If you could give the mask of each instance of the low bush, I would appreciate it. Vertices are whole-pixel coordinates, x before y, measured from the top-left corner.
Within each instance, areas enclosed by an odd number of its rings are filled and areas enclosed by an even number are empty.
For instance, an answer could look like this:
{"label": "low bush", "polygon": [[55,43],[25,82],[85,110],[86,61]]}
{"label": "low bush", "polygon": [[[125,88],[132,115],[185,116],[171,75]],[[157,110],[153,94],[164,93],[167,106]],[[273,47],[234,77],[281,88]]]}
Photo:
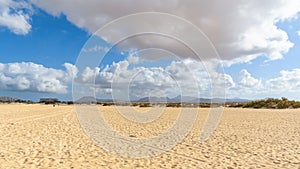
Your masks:
{"label": "low bush", "polygon": [[151,107],[151,105],[152,104],[148,103],[144,102],[146,103],[141,103],[140,102],[139,107]]}

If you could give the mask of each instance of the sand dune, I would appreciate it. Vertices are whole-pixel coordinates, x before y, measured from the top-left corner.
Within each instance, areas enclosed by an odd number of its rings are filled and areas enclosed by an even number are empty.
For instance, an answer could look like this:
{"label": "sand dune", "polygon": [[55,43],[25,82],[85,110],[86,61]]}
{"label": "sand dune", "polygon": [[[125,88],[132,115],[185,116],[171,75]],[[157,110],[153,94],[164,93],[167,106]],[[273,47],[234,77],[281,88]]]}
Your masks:
{"label": "sand dune", "polygon": [[[212,136],[204,143],[199,142],[200,131],[203,125],[209,109],[200,109],[196,122],[192,130],[184,140],[170,150],[157,156],[146,158],[127,158],[106,151],[94,143],[84,132],[79,123],[73,106],[66,106],[62,105],[54,107],[50,105],[0,104],[0,168],[113,168],[291,168],[300,169],[300,109],[286,110],[225,109],[220,124]],[[116,107],[99,107],[108,124],[117,131],[126,137],[143,138],[156,136],[170,128],[179,114],[179,108],[166,108],[157,120],[145,123],[135,123],[125,118],[117,112]],[[150,108],[136,108],[143,111]]]}

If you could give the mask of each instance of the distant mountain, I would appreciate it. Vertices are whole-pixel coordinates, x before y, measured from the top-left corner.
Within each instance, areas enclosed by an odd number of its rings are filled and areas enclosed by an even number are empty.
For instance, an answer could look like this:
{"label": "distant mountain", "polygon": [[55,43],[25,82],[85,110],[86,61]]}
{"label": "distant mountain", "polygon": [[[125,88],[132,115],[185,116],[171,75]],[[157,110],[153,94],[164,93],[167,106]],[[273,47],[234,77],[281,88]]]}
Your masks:
{"label": "distant mountain", "polygon": [[[215,98],[211,99],[207,98],[197,98],[189,96],[183,96],[179,95],[173,98],[165,97],[146,97],[142,98],[132,101],[133,102],[174,102],[181,103],[179,102],[192,103],[213,103],[232,102],[238,102],[242,103],[243,102],[247,102],[251,101],[251,100],[236,98],[229,99]],[[111,99],[98,99],[94,97],[90,96],[86,96],[77,100],[76,102],[83,103],[103,102],[115,102]]]}
{"label": "distant mountain", "polygon": [[216,103],[231,102],[240,102],[238,103],[245,102],[249,102],[251,101],[246,99],[234,98],[230,99],[230,98],[225,99],[221,98],[214,98],[210,99],[206,98],[201,98],[197,99],[192,101],[192,102],[207,103]]}
{"label": "distant mountain", "polygon": [[226,102],[241,102],[239,103],[245,102],[249,102],[252,100],[237,98],[239,97],[237,97],[230,99],[226,99]]}
{"label": "distant mountain", "polygon": [[229,99],[215,98],[211,99],[207,98],[197,98],[189,96],[183,96],[179,95],[173,98],[155,97],[145,97],[140,99],[134,102],[184,102],[189,103],[187,102],[194,103],[209,103],[213,102],[214,103],[231,102],[247,102],[251,101],[251,100],[236,98]]}
{"label": "distant mountain", "polygon": [[215,102],[213,103],[231,102],[248,102],[251,100],[236,98],[229,99],[215,98],[211,99],[207,98],[197,98],[189,96],[183,96],[179,95],[173,98],[166,97],[146,97],[139,99],[133,102],[179,102],[202,103],[208,103]]}
{"label": "distant mountain", "polygon": [[179,95],[169,100],[172,102],[194,102],[192,101],[197,99],[197,98],[189,96],[183,96]]}
{"label": "distant mountain", "polygon": [[[197,103],[211,103],[212,101],[212,99],[204,98],[197,98],[193,100],[190,102]],[[214,102],[223,102],[219,100],[218,100],[214,100]]]}
{"label": "distant mountain", "polygon": [[84,103],[88,103],[97,102],[96,98],[91,96],[85,96],[81,98],[75,101],[75,102]]}
{"label": "distant mountain", "polygon": [[81,98],[74,102],[81,103],[87,103],[102,102],[113,102],[113,100],[111,99],[98,99],[94,97],[90,96],[85,96]]}
{"label": "distant mountain", "polygon": [[112,99],[96,99],[98,103],[99,102],[119,102],[121,101],[116,101],[115,99],[115,101]]}
{"label": "distant mountain", "polygon": [[201,103],[206,103],[217,102],[215,103],[222,102],[220,103],[225,102],[248,102],[251,100],[237,98],[237,97],[231,99],[229,98],[225,99],[219,98],[211,98],[213,99],[207,98],[197,98],[189,96],[184,96],[178,95],[178,96],[171,99],[169,100],[172,102],[184,102]]}
{"label": "distant mountain", "polygon": [[135,102],[171,102],[171,99],[167,97],[146,97],[142,98],[138,100],[134,101]]}

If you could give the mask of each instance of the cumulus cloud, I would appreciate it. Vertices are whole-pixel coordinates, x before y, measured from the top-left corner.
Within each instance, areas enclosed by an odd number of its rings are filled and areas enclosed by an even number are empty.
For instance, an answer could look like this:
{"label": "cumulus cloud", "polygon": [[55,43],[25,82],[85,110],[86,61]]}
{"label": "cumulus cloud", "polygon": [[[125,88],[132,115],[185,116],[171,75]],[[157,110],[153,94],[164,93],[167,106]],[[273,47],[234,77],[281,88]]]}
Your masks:
{"label": "cumulus cloud", "polygon": [[226,91],[229,96],[233,97],[248,98],[252,99],[255,98],[260,99],[268,97],[283,97],[281,96],[289,97],[295,99],[299,99],[299,96],[294,94],[300,92],[300,69],[298,68],[289,71],[285,70],[282,70],[279,77],[274,78],[263,81],[254,77],[245,69],[241,70],[235,82],[234,80],[235,86]]}
{"label": "cumulus cloud", "polygon": [[31,17],[32,9],[31,5],[25,1],[19,1],[21,2],[10,0],[1,0],[0,3],[0,26],[2,26],[6,27],[12,31],[14,33],[19,35],[23,35],[27,34],[31,30],[31,26],[29,22]]}
{"label": "cumulus cloud", "polygon": [[46,92],[51,93],[67,93],[68,84],[70,84],[72,79],[76,77],[78,70],[74,65],[67,63],[64,64],[66,71],[51,68],[47,68],[42,65],[37,64],[29,62],[23,62],[21,63],[10,63],[6,64],[0,63],[0,88],[7,90],[20,91]]}
{"label": "cumulus cloud", "polygon": [[267,80],[266,85],[267,85],[267,89],[270,91],[278,93],[285,92],[300,92],[300,69],[298,68],[292,70],[291,71],[283,70],[280,72],[281,76],[279,77]]}
{"label": "cumulus cloud", "polygon": [[242,69],[239,75],[238,84],[239,85],[243,88],[253,88],[260,89],[262,88],[262,84],[261,80],[257,79],[253,77],[252,76],[247,70],[243,69],[243,71]]}
{"label": "cumulus cloud", "polygon": [[293,93],[300,91],[300,69],[296,69],[289,71],[281,71],[281,76],[272,79],[262,80],[254,76],[246,69],[241,70],[236,79],[234,79],[229,75],[218,72],[208,65],[203,64],[203,62],[198,62],[191,59],[181,60],[173,61],[164,67],[146,67],[137,65],[134,67],[130,66],[136,64],[126,60],[108,65],[102,69],[98,67],[92,68],[86,67],[78,76],[76,80],[77,85],[84,85],[88,87],[88,92],[83,92],[83,97],[87,93],[94,94],[94,92],[99,95],[106,94],[111,95],[116,99],[126,100],[132,98],[138,98],[150,96],[165,97],[173,97],[179,95],[197,97],[210,97],[217,98],[226,96],[230,98],[234,97],[247,98],[259,98],[285,96],[290,96],[295,97]]}
{"label": "cumulus cloud", "polygon": [[91,68],[87,67],[80,72],[76,66],[68,63],[64,63],[65,70],[48,68],[38,64],[28,62],[16,63],[0,64],[0,88],[6,90],[57,93],[62,94],[67,93],[71,90],[68,88],[72,83],[73,78],[75,78],[75,86],[85,86],[81,96],[92,95],[96,92],[96,95],[109,95],[118,100],[123,100],[134,99],[148,96],[165,97],[174,97],[178,95],[197,97],[224,97],[225,94],[230,97],[234,97],[251,98],[255,97],[276,96],[282,95],[295,97],[290,93],[300,92],[300,69],[296,69],[288,71],[286,70],[281,71],[281,76],[263,81],[254,77],[245,69],[241,70],[237,79],[235,80],[229,75],[210,70],[200,63],[189,59],[178,61],[173,61],[165,67],[142,67],[144,66],[131,67],[130,65],[136,63],[131,63],[127,60],[122,61],[108,65],[102,69],[98,67]]}
{"label": "cumulus cloud", "polygon": [[262,81],[262,80],[256,78],[251,75],[246,69],[242,69],[238,75],[237,79],[234,82],[235,85],[230,88],[230,90],[227,90],[227,94],[233,97],[239,97],[252,98],[260,94],[264,91],[265,91],[263,82]]}
{"label": "cumulus cloud", "polygon": [[[258,56],[263,55],[267,57],[267,60],[273,60],[282,58],[284,53],[288,52],[294,45],[289,40],[286,32],[277,27],[276,23],[289,19],[294,18],[300,10],[300,1],[292,0],[282,1],[284,0],[254,0],[250,1],[230,0],[221,1],[215,0],[210,1],[200,0],[183,1],[175,0],[155,0],[151,1],[131,0],[118,0],[110,1],[98,0],[78,1],[58,0],[47,1],[31,0],[32,3],[54,15],[65,14],[70,21],[79,27],[87,30],[92,33],[99,29],[105,24],[113,20],[126,15],[141,12],[161,12],[173,14],[186,19],[201,29],[206,34],[218,51],[222,59],[235,61],[231,63],[250,61]],[[144,37],[144,38],[133,40],[129,46],[134,47],[146,47],[154,43],[161,48],[166,48],[171,51],[178,52],[182,51],[183,47],[178,46],[177,42],[168,40],[161,38],[151,39],[151,37]],[[140,24],[134,25],[128,29],[122,29],[116,33],[125,34],[129,31],[140,30],[142,26],[157,28],[175,34],[183,31],[188,35],[189,31],[183,27],[176,26],[165,24],[159,19],[156,21],[149,20],[150,25],[144,25]],[[188,52],[186,56],[180,53],[182,57],[190,57]],[[209,51],[202,54],[209,55]],[[145,20],[145,18],[141,18],[141,21]],[[211,58],[216,56],[207,56]],[[165,44],[173,44],[168,46]]]}
{"label": "cumulus cloud", "polygon": [[137,64],[140,63],[140,57],[135,56],[134,54],[130,54],[127,59],[129,63],[133,64]]}
{"label": "cumulus cloud", "polygon": [[[75,81],[77,86],[87,86],[83,89],[88,92],[82,92],[83,94],[96,92],[101,95],[110,93],[114,99],[118,99],[125,100],[139,98],[148,96],[165,97],[173,97],[179,95],[198,97],[200,96],[205,97],[224,97],[225,90],[234,86],[234,83],[232,79],[229,75],[211,71],[205,67],[202,63],[187,59],[179,61],[173,61],[165,67],[146,67],[142,66],[130,67],[131,64],[135,65],[135,59],[137,58],[127,57],[129,59],[108,65],[102,69],[98,67],[93,68],[87,67],[79,74]],[[213,85],[215,92],[210,94],[212,90]],[[91,87],[95,90],[90,91]]]}

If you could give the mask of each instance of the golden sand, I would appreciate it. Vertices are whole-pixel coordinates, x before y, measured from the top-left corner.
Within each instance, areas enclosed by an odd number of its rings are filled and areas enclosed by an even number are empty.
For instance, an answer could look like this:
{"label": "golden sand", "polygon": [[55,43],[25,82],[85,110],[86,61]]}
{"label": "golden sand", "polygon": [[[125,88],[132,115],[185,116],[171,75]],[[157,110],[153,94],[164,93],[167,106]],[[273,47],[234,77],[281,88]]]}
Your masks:
{"label": "golden sand", "polygon": [[[224,112],[220,123],[217,129],[209,139],[203,143],[199,142],[200,131],[207,115],[209,109],[200,109],[197,120],[192,130],[183,142],[166,152],[154,157],[134,159],[122,157],[104,150],[89,139],[80,126],[73,106],[66,106],[62,105],[54,107],[48,105],[0,104],[0,169],[15,168],[126,168],[220,168],[300,168],[300,110],[278,110],[234,109],[226,108]],[[179,112],[179,108],[166,108],[164,113],[157,120],[147,123],[135,123],[125,118],[118,113],[115,107],[99,107],[110,126],[125,136],[134,137],[144,137],[155,136],[171,127]],[[137,108],[141,111],[150,108]]]}

